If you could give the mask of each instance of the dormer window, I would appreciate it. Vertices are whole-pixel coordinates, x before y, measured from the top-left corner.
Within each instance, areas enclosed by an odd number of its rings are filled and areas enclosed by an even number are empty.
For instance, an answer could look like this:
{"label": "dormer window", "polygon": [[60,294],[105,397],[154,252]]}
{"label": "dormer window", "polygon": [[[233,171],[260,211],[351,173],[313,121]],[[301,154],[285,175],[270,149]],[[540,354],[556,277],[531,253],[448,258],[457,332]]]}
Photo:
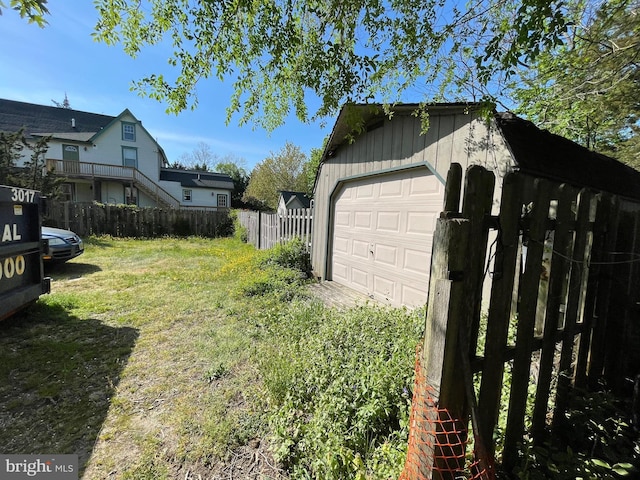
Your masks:
{"label": "dormer window", "polygon": [[122,140],[127,141],[136,141],[136,135],[135,124],[133,123],[122,122]]}

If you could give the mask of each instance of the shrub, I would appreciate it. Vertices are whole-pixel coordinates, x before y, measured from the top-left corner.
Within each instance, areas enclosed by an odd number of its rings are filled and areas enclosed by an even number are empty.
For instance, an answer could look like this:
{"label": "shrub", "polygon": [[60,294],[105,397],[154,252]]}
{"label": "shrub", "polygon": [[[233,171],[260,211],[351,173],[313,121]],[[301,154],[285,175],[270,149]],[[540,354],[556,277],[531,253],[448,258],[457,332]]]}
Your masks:
{"label": "shrub", "polygon": [[570,407],[565,415],[563,428],[558,429],[557,435],[550,444],[536,445],[530,440],[526,440],[521,447],[521,459],[514,472],[521,480],[532,480],[551,478],[563,479],[586,478],[599,479],[636,478],[640,470],[640,437],[631,425],[628,405],[608,392],[587,392],[575,390],[571,396]]}
{"label": "shrub", "polygon": [[311,276],[311,261],[305,245],[301,238],[296,237],[286,243],[277,245],[269,250],[263,261],[263,265],[277,265],[286,268],[296,269],[304,273],[309,277]]}
{"label": "shrub", "polygon": [[215,233],[216,237],[229,237],[234,235],[234,223],[230,213],[224,216],[216,226],[216,230]]}
{"label": "shrub", "polygon": [[230,216],[233,226],[233,236],[238,239],[244,243],[248,243],[248,235],[247,228],[242,225],[239,220],[237,210],[231,210]]}
{"label": "shrub", "polygon": [[270,422],[275,433],[276,456],[290,471],[292,478],[397,478],[403,466],[408,435],[408,422],[416,345],[420,338],[424,321],[421,312],[410,314],[403,310],[364,306],[343,312],[327,309],[317,303],[305,304],[295,303],[278,317],[271,316],[267,327],[269,340],[260,365],[271,405]]}

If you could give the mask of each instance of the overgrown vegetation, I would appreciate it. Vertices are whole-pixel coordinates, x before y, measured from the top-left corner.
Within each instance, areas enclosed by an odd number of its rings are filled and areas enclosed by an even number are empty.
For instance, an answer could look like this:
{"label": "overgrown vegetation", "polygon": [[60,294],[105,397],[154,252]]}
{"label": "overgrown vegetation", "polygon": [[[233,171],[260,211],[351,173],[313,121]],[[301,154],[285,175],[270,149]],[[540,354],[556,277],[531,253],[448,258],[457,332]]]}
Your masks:
{"label": "overgrown vegetation", "polygon": [[15,319],[0,324],[0,373],[9,380],[0,387],[0,443],[5,453],[77,453],[80,457],[81,475],[86,479],[118,478],[155,479],[229,477],[245,479],[248,471],[264,477],[386,478],[398,474],[404,460],[414,351],[422,323],[418,314],[364,307],[340,313],[311,300],[306,277],[298,267],[306,264],[298,242],[264,253],[235,239],[170,238],[142,240],[96,237],[86,239],[86,254],[49,272],[53,279],[52,293]]}
{"label": "overgrown vegetation", "polygon": [[532,441],[527,441],[522,447],[521,463],[515,468],[518,478],[525,480],[593,478],[600,479],[636,478],[640,472],[640,438],[637,431],[632,427],[628,402],[623,401],[606,391],[594,392],[575,391],[572,396],[570,405],[563,428],[559,428],[551,440],[543,445],[534,445]]}
{"label": "overgrown vegetation", "polygon": [[310,269],[309,257],[301,240],[296,239],[262,254],[259,264],[263,273],[242,286],[245,296],[268,295],[289,303],[285,309],[280,305],[265,309],[253,317],[253,321],[260,325],[264,340],[257,356],[266,394],[269,428],[274,444],[275,457],[285,467],[292,478],[389,478],[398,476],[404,464],[408,432],[408,422],[416,347],[424,324],[424,312],[409,313],[400,309],[388,309],[365,305],[346,311],[332,310],[309,298],[300,287]]}
{"label": "overgrown vegetation", "polygon": [[268,328],[270,341],[265,345],[263,359],[260,364],[269,398],[270,412],[269,419],[275,438],[276,456],[289,470],[292,478],[398,478],[404,463],[408,434],[408,420],[416,345],[422,331],[423,317],[418,313],[410,315],[401,310],[390,310],[366,306],[343,312],[328,310],[314,303],[297,303],[285,314],[269,319]]}

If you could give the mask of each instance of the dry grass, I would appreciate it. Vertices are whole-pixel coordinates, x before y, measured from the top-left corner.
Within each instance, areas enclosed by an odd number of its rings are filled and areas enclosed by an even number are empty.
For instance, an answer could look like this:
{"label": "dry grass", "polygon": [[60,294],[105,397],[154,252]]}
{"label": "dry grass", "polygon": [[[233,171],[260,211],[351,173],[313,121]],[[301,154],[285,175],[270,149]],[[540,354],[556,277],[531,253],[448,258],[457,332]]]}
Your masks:
{"label": "dry grass", "polygon": [[85,255],[49,272],[53,279],[52,293],[20,316],[0,324],[0,449],[1,453],[78,453],[83,479],[242,478],[279,478],[280,472],[268,453],[258,374],[251,359],[260,338],[249,321],[251,305],[236,294],[238,284],[252,274],[253,248],[231,239],[207,240],[201,239],[121,240],[102,238],[89,240]]}

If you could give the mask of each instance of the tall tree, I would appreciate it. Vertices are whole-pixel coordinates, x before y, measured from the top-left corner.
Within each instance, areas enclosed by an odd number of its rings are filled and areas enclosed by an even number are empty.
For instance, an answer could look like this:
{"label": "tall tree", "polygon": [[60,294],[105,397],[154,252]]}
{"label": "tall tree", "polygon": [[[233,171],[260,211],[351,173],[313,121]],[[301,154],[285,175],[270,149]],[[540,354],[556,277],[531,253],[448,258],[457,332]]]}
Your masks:
{"label": "tall tree", "polygon": [[306,155],[298,147],[288,142],[279,152],[271,155],[254,167],[244,197],[245,201],[257,200],[272,209],[276,209],[280,191],[305,191],[307,182],[304,173],[304,166],[307,161]]}
{"label": "tall tree", "polygon": [[171,164],[172,168],[187,169],[205,171],[215,171],[215,165],[219,160],[219,156],[213,152],[210,145],[204,142],[199,142],[195,148],[190,153],[184,153],[179,157],[178,161]]}
{"label": "tall tree", "polygon": [[[38,190],[43,194],[53,198],[57,197],[60,193],[60,186],[64,179],[55,175],[46,169],[45,160],[45,155],[48,150],[50,137],[44,137],[28,142],[24,135],[24,130],[16,132],[0,132],[0,184]],[[24,161],[22,165],[19,165],[25,150],[31,151],[30,157]]]}
{"label": "tall tree", "polygon": [[323,148],[313,148],[311,149],[309,161],[304,164],[303,171],[305,179],[305,188],[303,191],[310,197],[312,197],[317,173],[321,161],[324,148],[328,140],[328,136],[323,143]]}
{"label": "tall tree", "polygon": [[59,108],[70,109],[71,109],[71,105],[68,99],[66,92],[64,98],[62,102],[59,102],[53,99],[51,100],[54,105]]}
{"label": "tall tree", "polygon": [[513,86],[513,96],[518,107],[516,111],[527,116],[538,125],[578,142],[589,148],[609,154],[637,168],[640,166],[640,2],[636,0],[610,0],[594,7],[587,2],[578,6],[574,12],[574,20],[565,42],[560,48],[543,54],[525,70],[521,71],[521,80]]}
{"label": "tall tree", "polygon": [[[195,90],[198,81],[212,77],[230,80],[235,85],[226,118],[240,112],[240,123],[251,121],[270,130],[281,125],[292,109],[301,120],[333,114],[346,102],[380,101],[398,102],[409,89],[423,89],[425,102],[458,99],[492,100],[502,84],[495,77],[509,77],[518,63],[532,61],[536,56],[560,43],[567,28],[565,3],[580,0],[480,0],[467,3],[467,10],[460,9],[456,0],[307,0],[240,0],[229,2],[194,2],[190,0],[96,0],[99,18],[95,28],[94,37],[108,44],[122,43],[125,51],[134,57],[145,47],[169,40],[175,48],[168,63],[180,69],[177,74],[152,73],[134,85],[140,92],[169,103],[168,111],[176,112],[198,105]],[[310,92],[320,97],[320,106],[309,112],[307,100]],[[501,12],[509,12],[509,20],[504,19]]]}
{"label": "tall tree", "polygon": [[22,156],[22,152],[28,145],[24,137],[24,133],[22,130],[18,132],[0,132],[0,184],[13,186],[17,185],[17,164]]}

